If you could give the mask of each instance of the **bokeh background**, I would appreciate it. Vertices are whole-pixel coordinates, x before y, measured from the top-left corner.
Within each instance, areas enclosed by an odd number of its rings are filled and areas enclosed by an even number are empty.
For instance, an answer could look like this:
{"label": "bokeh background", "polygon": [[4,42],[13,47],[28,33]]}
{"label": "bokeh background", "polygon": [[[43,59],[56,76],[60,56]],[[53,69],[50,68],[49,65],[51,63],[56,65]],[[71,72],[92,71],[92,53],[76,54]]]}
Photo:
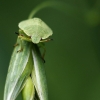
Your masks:
{"label": "bokeh background", "polygon": [[[66,4],[66,8],[62,8],[62,12],[51,8],[47,8],[42,10],[34,16],[40,18],[46,22],[52,29],[54,33],[52,37],[54,40],[47,43],[46,44],[46,52],[45,59],[46,61],[45,66],[48,84],[49,94],[49,100],[100,100],[100,0],[61,0],[63,2]],[[31,10],[35,7],[42,2],[47,0],[5,0],[0,0],[0,100],[3,100],[3,95],[5,82],[10,59],[13,49],[13,45],[14,45],[16,41],[17,35],[14,34],[14,32],[18,31],[18,23],[23,20],[27,18]],[[15,100],[22,100],[21,95]],[[60,0],[55,0],[59,2]]]}

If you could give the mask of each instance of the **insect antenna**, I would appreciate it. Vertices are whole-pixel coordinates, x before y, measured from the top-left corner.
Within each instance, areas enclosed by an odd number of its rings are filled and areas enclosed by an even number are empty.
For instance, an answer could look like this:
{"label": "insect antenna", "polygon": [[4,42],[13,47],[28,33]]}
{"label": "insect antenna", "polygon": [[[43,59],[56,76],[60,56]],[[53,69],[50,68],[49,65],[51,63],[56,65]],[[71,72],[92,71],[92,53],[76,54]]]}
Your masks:
{"label": "insect antenna", "polygon": [[19,32],[16,32],[14,33],[20,36],[24,36],[23,35],[18,33]]}
{"label": "insect antenna", "polygon": [[18,31],[17,33],[16,31],[15,34],[19,35]]}

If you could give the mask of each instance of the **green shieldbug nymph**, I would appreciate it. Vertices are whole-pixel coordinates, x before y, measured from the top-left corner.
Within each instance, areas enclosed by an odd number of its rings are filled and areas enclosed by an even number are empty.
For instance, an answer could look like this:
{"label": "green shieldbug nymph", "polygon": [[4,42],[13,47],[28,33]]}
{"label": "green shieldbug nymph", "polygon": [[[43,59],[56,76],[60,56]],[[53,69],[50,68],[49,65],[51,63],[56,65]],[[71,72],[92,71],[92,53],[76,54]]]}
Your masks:
{"label": "green shieldbug nymph", "polygon": [[37,18],[34,18],[26,20],[20,22],[18,25],[21,30],[28,36],[32,38],[31,39],[32,42],[37,44],[38,43],[43,39],[46,39],[54,33],[52,31],[49,27],[49,26],[44,23],[41,19]]}

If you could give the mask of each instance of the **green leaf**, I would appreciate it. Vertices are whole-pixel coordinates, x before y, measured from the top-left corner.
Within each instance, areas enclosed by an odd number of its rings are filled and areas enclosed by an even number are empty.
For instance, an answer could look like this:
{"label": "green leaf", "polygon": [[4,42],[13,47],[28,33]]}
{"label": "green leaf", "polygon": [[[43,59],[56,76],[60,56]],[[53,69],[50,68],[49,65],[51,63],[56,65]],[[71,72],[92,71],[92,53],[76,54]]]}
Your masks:
{"label": "green leaf", "polygon": [[35,94],[35,90],[33,82],[30,76],[29,76],[26,81],[25,84],[25,85],[22,91],[23,100],[33,100]]}
{"label": "green leaf", "polygon": [[40,100],[48,100],[48,94],[47,85],[45,71],[43,59],[41,57],[40,51],[39,50],[37,46],[38,45],[33,44],[32,52],[34,64],[34,70],[32,72],[32,76],[35,87]]}
{"label": "green leaf", "polygon": [[21,42],[24,47],[23,46],[23,51],[17,53],[17,51],[21,49],[21,46],[20,41],[21,40],[17,39],[17,42],[19,45],[15,47],[15,48],[12,55],[9,66],[7,77],[5,86],[4,95],[4,100],[15,100],[15,99],[19,93],[23,86],[25,81],[31,72],[32,70],[33,63],[32,59],[32,55],[30,51],[31,49],[31,43],[24,41]]}

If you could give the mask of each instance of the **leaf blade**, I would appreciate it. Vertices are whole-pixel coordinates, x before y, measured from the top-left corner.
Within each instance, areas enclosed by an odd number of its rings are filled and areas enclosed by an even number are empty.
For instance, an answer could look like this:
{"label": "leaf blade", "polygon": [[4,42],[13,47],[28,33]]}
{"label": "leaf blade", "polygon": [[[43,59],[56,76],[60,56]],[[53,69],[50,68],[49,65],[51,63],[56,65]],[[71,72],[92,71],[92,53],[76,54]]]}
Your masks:
{"label": "leaf blade", "polygon": [[19,92],[25,77],[27,77],[23,75],[26,73],[30,73],[25,71],[24,71],[26,66],[28,62],[29,56],[30,54],[31,44],[25,41],[23,41],[24,48],[22,52],[18,52],[17,54],[18,49],[19,51],[21,47],[20,42],[20,41],[21,40],[17,39],[17,43],[19,43],[19,46],[16,46],[14,49],[11,59],[9,66],[8,72],[7,76],[6,81],[4,92],[4,100],[15,100],[15,99],[17,96]]}
{"label": "leaf blade", "polygon": [[26,81],[25,84],[25,85],[22,91],[23,100],[33,100],[35,94],[35,90],[33,82],[30,76],[29,76]]}
{"label": "leaf blade", "polygon": [[45,72],[43,59],[42,59],[38,48],[36,44],[35,46],[33,43],[33,48],[32,52],[34,63],[34,69],[32,74],[33,78],[33,81],[38,95],[40,99],[41,100],[48,100],[48,95],[47,84]]}

